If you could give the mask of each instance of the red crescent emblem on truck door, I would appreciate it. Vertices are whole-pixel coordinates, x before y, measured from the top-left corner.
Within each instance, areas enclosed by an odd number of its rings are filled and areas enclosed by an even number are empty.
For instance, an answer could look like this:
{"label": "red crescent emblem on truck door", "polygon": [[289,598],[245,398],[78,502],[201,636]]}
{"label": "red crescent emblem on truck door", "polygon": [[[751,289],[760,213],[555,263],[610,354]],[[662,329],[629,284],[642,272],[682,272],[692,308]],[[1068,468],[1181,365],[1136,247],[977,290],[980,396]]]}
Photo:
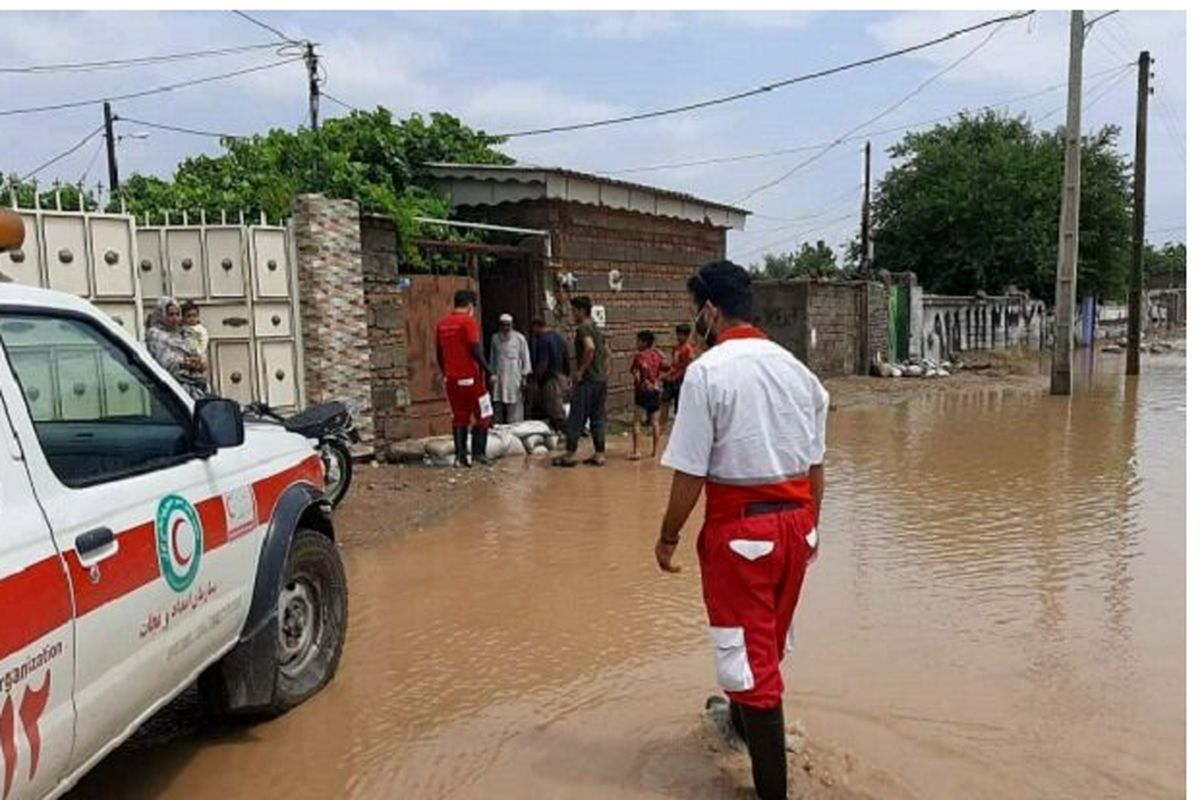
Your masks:
{"label": "red crescent emblem on truck door", "polygon": [[171,536],[171,542],[172,550],[175,560],[182,566],[186,566],[191,560],[191,555],[186,556],[181,553],[179,549],[179,530],[181,526],[185,524],[186,520],[182,518],[177,518],[172,525]]}

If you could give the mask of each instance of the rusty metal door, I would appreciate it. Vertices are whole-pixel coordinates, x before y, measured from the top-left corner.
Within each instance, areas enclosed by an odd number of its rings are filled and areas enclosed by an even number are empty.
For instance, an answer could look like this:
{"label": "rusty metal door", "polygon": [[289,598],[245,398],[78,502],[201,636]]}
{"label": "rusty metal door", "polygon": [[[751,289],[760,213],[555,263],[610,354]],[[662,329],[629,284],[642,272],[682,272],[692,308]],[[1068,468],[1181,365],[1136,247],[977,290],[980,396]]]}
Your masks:
{"label": "rusty metal door", "polygon": [[462,289],[477,290],[476,282],[471,277],[448,275],[412,275],[400,279],[408,282],[404,292],[406,345],[411,401],[410,412],[412,437],[421,437],[449,433],[451,429],[449,411],[436,360],[436,323],[453,308],[453,294]]}

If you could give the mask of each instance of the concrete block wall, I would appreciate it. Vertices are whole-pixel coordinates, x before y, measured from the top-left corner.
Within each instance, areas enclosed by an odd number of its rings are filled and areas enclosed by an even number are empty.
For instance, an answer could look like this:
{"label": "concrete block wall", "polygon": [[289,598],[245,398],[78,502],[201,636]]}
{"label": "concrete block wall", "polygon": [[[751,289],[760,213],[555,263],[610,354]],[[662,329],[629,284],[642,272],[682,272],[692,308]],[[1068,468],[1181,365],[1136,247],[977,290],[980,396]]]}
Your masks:
{"label": "concrete block wall", "polygon": [[965,350],[1020,348],[1040,349],[1049,346],[1049,322],[1045,303],[1023,292],[1000,296],[953,296],[926,294],[922,296],[921,315],[912,319],[912,325],[921,332],[921,356],[942,361]]}
{"label": "concrete block wall", "polygon": [[358,205],[354,201],[330,199],[318,194],[305,194],[294,197],[292,207],[293,230],[296,247],[306,391],[306,400],[309,404],[340,399],[350,408],[366,442],[374,440],[375,430],[370,382],[370,355],[367,332],[367,312],[364,294]]}
{"label": "concrete block wall", "polygon": [[412,434],[412,425],[409,413],[411,403],[405,323],[405,294],[399,283],[399,257],[394,223],[390,218],[365,215],[360,219],[365,300],[367,312],[367,337],[370,354],[371,391],[377,452],[388,444],[409,438]]}
{"label": "concrete block wall", "polygon": [[785,346],[822,378],[865,373],[876,353],[886,358],[888,343],[888,295],[886,286],[875,282],[794,280],[790,281],[762,281],[754,283],[755,301],[755,322],[776,341]]}

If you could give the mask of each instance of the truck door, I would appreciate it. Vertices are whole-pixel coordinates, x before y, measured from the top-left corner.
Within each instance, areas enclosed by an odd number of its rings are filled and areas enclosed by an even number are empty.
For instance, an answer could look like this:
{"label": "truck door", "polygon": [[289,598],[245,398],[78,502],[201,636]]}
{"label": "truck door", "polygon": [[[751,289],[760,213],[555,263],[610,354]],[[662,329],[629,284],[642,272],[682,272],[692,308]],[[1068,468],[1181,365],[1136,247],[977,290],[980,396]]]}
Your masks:
{"label": "truck door", "polygon": [[37,445],[26,449],[28,472],[70,576],[74,601],[77,657],[75,674],[76,740],[71,766],[72,772],[94,763],[236,641],[251,584],[241,573],[252,569],[255,557],[243,548],[227,546],[238,531],[245,503],[230,503],[227,497],[237,491],[224,485],[235,471],[224,468],[221,454],[204,460],[193,449],[189,405],[130,344],[92,316],[68,310],[23,310],[0,307],[0,342],[7,354],[12,374],[0,370],[0,390],[27,400],[22,409],[10,408],[18,437]]}
{"label": "truck door", "polygon": [[[0,797],[8,798],[37,798],[48,794],[66,776],[72,745],[75,717],[72,695],[74,648],[69,585],[64,565],[30,485],[22,453],[8,416],[4,392],[0,390],[0,521],[0,606],[4,615],[0,631]],[[4,371],[3,356],[0,352],[0,371]]]}

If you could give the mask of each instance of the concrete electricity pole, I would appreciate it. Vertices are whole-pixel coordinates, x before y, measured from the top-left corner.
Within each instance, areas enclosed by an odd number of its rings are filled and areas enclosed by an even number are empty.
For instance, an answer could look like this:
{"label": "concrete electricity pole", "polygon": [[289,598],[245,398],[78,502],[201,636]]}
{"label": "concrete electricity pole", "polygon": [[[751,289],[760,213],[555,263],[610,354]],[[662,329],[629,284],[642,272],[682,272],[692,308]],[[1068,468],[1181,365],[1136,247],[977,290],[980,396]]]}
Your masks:
{"label": "concrete electricity pole", "polygon": [[864,182],[861,227],[861,242],[860,269],[864,280],[868,275],[870,260],[870,220],[871,162],[871,144],[868,139],[865,144],[864,157]]}
{"label": "concrete electricity pole", "polygon": [[1084,15],[1082,11],[1071,11],[1068,99],[1063,190],[1062,194],[1056,288],[1055,325],[1055,336],[1051,382],[1051,393],[1055,395],[1070,395],[1072,391],[1072,363],[1078,241],[1080,184],[1080,143],[1082,63],[1084,35]]}
{"label": "concrete electricity pole", "polygon": [[105,101],[103,105],[106,147],[110,197],[115,201],[118,191],[119,180],[116,153],[116,138],[114,134],[114,116],[109,102]]}
{"label": "concrete electricity pole", "polygon": [[1142,324],[1143,270],[1144,256],[1147,137],[1147,118],[1151,59],[1148,51],[1141,51],[1139,61],[1134,178],[1133,247],[1128,289],[1126,375],[1140,375],[1140,353]]}

